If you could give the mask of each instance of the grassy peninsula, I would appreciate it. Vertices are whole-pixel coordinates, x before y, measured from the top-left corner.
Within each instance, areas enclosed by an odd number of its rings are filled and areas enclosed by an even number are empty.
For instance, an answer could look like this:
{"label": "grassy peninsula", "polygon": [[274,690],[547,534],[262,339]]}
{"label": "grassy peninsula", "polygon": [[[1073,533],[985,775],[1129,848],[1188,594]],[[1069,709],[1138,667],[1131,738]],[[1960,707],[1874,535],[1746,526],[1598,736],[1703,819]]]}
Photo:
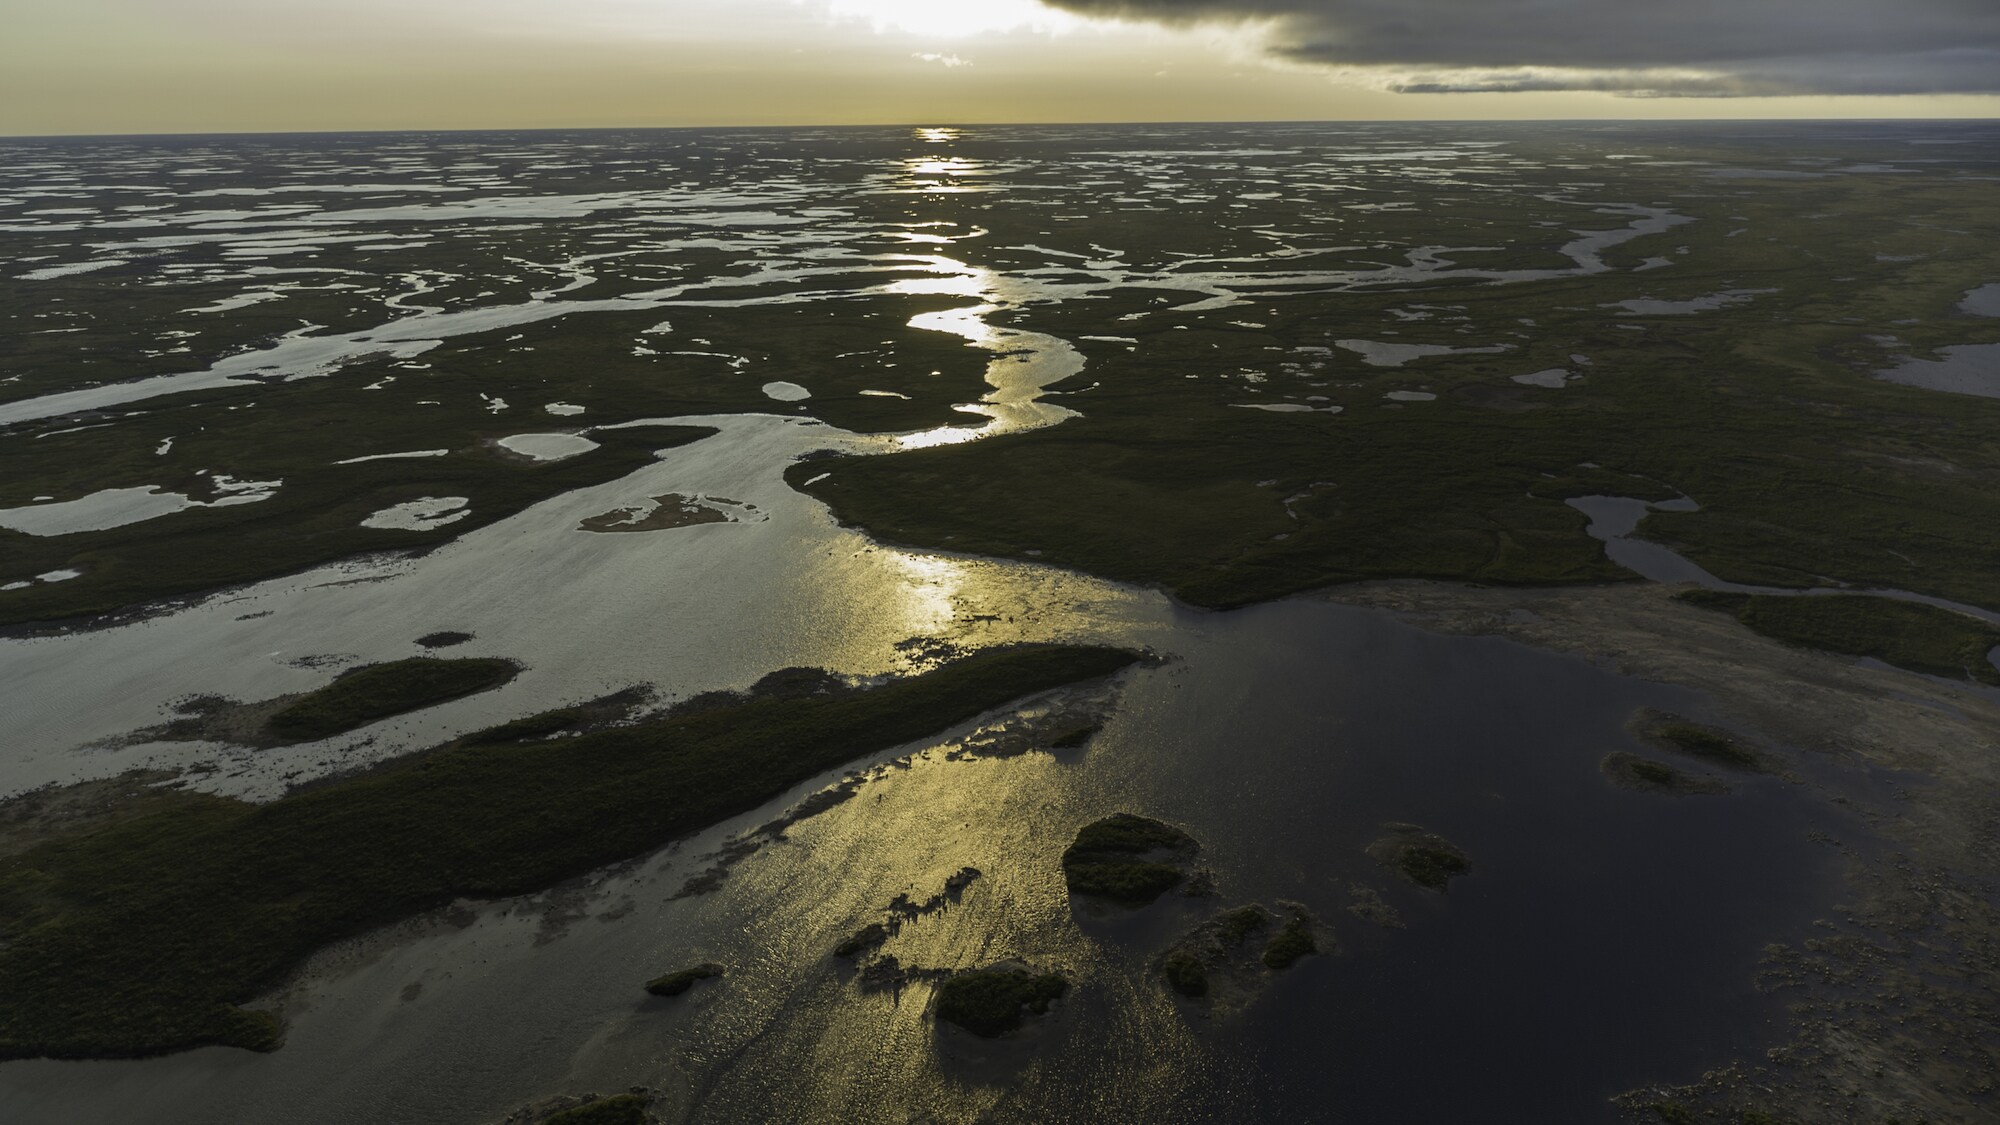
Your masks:
{"label": "grassy peninsula", "polygon": [[1904,669],[1950,678],[2000,685],[2000,670],[1988,656],[2000,643],[2000,629],[1961,613],[1924,604],[1887,598],[1858,595],[1795,597],[1694,590],[1678,595],[1682,601],[1733,615],[1757,633],[1796,645],[1873,658]]}

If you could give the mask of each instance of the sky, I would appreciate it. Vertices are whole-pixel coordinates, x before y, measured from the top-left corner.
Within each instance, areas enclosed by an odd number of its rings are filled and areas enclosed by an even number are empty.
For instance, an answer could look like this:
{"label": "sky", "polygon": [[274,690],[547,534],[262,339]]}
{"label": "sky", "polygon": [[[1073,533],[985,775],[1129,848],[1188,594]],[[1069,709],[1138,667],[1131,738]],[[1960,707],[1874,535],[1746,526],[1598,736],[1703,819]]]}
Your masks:
{"label": "sky", "polygon": [[1070,121],[2000,116],[2000,0],[0,0],[0,135],[336,130]]}

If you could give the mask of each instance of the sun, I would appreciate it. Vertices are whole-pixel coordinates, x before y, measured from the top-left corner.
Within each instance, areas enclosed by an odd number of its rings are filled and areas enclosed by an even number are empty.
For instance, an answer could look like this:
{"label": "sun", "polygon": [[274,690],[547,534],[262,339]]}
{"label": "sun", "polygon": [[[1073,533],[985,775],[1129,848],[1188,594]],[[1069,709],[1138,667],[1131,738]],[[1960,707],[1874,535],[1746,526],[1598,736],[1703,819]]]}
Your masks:
{"label": "sun", "polygon": [[1075,17],[1043,6],[1036,0],[871,0],[828,0],[828,11],[833,17],[869,21],[877,31],[894,30],[933,39],[962,39],[984,33],[1027,29],[1045,31],[1064,31],[1078,22]]}

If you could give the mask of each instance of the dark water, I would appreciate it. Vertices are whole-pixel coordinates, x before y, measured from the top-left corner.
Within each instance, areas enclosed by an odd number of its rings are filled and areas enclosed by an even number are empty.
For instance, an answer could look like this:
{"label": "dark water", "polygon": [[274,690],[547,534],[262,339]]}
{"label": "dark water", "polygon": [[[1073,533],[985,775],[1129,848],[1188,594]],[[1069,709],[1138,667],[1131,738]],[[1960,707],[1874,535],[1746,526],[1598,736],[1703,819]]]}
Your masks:
{"label": "dark water", "polygon": [[[1749,987],[1761,945],[1798,936],[1832,890],[1833,856],[1805,836],[1816,825],[1809,801],[1784,781],[1755,779],[1728,796],[1675,798],[1610,789],[1596,767],[1609,750],[1640,750],[1621,728],[1640,705],[1699,710],[1699,700],[1500,640],[1439,637],[1357,613],[1285,605],[1240,614],[1164,679],[1180,685],[1151,719],[1179,795],[1161,800],[1210,845],[1230,898],[1298,898],[1323,911],[1349,947],[1342,956],[1308,961],[1223,1041],[1248,1058],[1266,1084],[1256,1098],[1261,1111],[1292,1121],[1600,1120],[1607,1096],[1650,1080],[1683,1079],[1772,1037],[1777,1009]],[[1361,854],[1383,820],[1417,822],[1466,849],[1475,871],[1441,896],[1400,885]],[[1404,914],[1406,931],[1383,930],[1337,910],[1351,880],[1375,883]]]}

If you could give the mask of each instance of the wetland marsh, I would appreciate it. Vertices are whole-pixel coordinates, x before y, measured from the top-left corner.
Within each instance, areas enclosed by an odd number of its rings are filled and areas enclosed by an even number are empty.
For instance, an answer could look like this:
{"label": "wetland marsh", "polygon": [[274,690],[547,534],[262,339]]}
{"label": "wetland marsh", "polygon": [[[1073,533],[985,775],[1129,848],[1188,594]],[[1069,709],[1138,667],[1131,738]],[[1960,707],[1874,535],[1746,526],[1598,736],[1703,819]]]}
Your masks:
{"label": "wetland marsh", "polygon": [[2000,723],[2000,405],[1971,364],[2000,343],[2000,132],[1978,123],[1103,126],[0,141],[0,839],[0,1116],[31,1121],[492,1123],[550,1112],[639,1121],[1648,1120],[1971,1120],[1994,1109],[2000,1011],[2000,865],[1990,847]]}

